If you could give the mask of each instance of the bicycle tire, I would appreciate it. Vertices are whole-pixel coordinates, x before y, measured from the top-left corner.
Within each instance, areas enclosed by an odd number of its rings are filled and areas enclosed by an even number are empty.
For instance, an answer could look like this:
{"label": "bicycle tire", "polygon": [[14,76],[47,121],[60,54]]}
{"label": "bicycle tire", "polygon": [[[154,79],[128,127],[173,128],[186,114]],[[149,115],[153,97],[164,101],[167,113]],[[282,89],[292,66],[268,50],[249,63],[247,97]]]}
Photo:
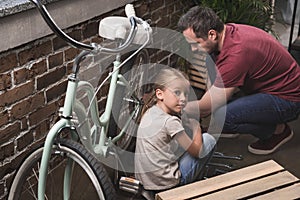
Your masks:
{"label": "bicycle tire", "polygon": [[[46,189],[45,195],[47,200],[56,199],[63,199],[63,176],[65,163],[68,158],[71,158],[75,163],[74,170],[72,176],[71,190],[70,199],[74,200],[81,199],[103,199],[108,200],[115,199],[116,192],[110,179],[103,165],[96,160],[82,145],[72,140],[61,139],[54,144],[51,154],[47,178]],[[28,156],[21,165],[15,176],[10,189],[8,200],[25,200],[37,199],[38,178],[38,173],[39,165],[44,147],[39,147]]]}
{"label": "bicycle tire", "polygon": [[[134,108],[132,107],[137,106],[137,112],[132,120],[130,120],[129,124],[124,136],[117,142],[117,146],[121,149],[133,152],[135,148],[135,144],[136,132],[138,127],[138,123],[142,108],[143,100],[143,93],[142,88],[146,81],[144,80],[147,76],[146,71],[144,71],[148,68],[142,66],[145,64],[149,64],[150,60],[149,53],[147,49],[143,49],[132,59],[122,68],[121,72],[129,83],[133,90],[133,92],[126,89],[126,87],[118,87],[116,91],[116,95],[114,101],[113,115],[113,120],[110,127],[110,135],[112,132],[118,134],[123,127],[125,123],[128,119]],[[133,99],[133,95],[141,104],[137,105],[127,100]]]}

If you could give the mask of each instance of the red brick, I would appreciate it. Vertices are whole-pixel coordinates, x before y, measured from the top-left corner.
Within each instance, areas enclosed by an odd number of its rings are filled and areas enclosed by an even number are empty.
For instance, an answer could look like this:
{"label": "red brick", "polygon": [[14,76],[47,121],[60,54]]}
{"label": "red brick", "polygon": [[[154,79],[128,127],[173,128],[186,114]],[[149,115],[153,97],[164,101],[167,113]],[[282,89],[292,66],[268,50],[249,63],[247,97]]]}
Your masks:
{"label": "red brick", "polygon": [[49,63],[49,69],[51,69],[55,67],[60,66],[63,64],[63,53],[61,52],[58,53],[53,55],[50,55],[48,59]]}
{"label": "red brick", "polygon": [[18,134],[20,133],[21,129],[21,123],[19,122],[15,122],[15,123],[8,126],[4,128],[0,129],[0,145],[4,143],[9,141],[10,139],[14,137]]}
{"label": "red brick", "polygon": [[[18,155],[15,159],[11,160],[11,162],[4,162],[2,166],[1,165],[0,175],[0,179],[2,179],[5,175],[13,173],[16,169],[18,169],[19,166],[22,162],[24,158],[27,154],[25,153],[23,154]],[[7,185],[10,186],[10,184]],[[15,162],[16,161],[18,162]]]}
{"label": "red brick", "polygon": [[23,65],[32,60],[38,59],[39,58],[43,56],[45,56],[51,53],[52,51],[52,46],[51,41],[46,41],[46,42],[39,44],[35,45],[36,44],[31,44],[35,46],[31,47],[33,48],[26,49],[22,51],[18,54],[20,65]]}
{"label": "red brick", "polygon": [[0,95],[0,107],[2,107],[6,105],[9,105],[18,101],[32,94],[33,94],[34,90],[34,82],[31,81],[18,87],[16,87],[12,89],[7,91]]}
{"label": "red brick", "polygon": [[31,114],[29,116],[29,122],[30,126],[32,126],[36,125],[45,120],[52,115],[58,110],[58,107],[55,102],[41,108],[37,110]]}
{"label": "red brick", "polygon": [[37,89],[40,90],[49,86],[61,80],[66,74],[66,67],[62,66],[64,67],[59,67],[52,71],[47,73],[42,76],[37,78]]}
{"label": "red brick", "polygon": [[34,78],[38,75],[42,74],[43,73],[47,70],[46,61],[45,59],[41,61],[33,64],[32,65],[30,68],[23,68],[18,70],[14,72],[14,81],[16,85],[22,83],[23,83],[29,80]]}
{"label": "red brick", "polygon": [[11,70],[18,65],[18,62],[16,53],[13,52],[13,53],[6,55],[7,54],[1,55],[0,56],[0,73],[1,73]]}
{"label": "red brick", "polygon": [[0,152],[0,162],[4,160],[6,157],[10,157],[13,156],[14,152],[14,144],[15,143],[11,142],[9,143],[8,143],[4,145],[3,144],[0,148],[1,149]]}
{"label": "red brick", "polygon": [[167,15],[165,16],[170,16],[170,18],[175,17],[171,15],[173,14],[171,13],[175,12],[175,5],[173,4],[169,4],[171,5],[167,5]]}
{"label": "red brick", "polygon": [[44,120],[44,121],[37,125],[37,127],[35,129],[35,136],[36,140],[41,140],[39,139],[45,138],[50,129],[50,124],[49,120]]}
{"label": "red brick", "polygon": [[137,16],[138,16],[144,19],[150,19],[149,14],[150,16],[149,10],[149,8],[148,4],[143,4],[138,7],[135,7],[136,9],[135,8],[136,12]]}
{"label": "red brick", "polygon": [[176,0],[165,0],[165,5],[174,5],[176,2]]}
{"label": "red brick", "polygon": [[14,72],[14,76],[15,84],[18,84],[26,82],[29,78],[30,74],[28,69],[24,68],[23,68],[21,69],[20,69]]}
{"label": "red brick", "polygon": [[46,91],[46,96],[47,102],[53,101],[52,100],[57,98],[64,94],[66,92],[67,84],[67,80],[66,80],[61,83],[50,88]]}
{"label": "red brick", "polygon": [[82,31],[80,29],[72,28],[74,29],[70,29],[72,30],[68,32],[68,35],[75,40],[80,41],[82,40]]}
{"label": "red brick", "polygon": [[38,93],[31,97],[21,101],[12,107],[11,111],[11,115],[12,119],[19,119],[28,114],[32,112],[45,104],[45,100],[44,95],[43,93]]}
{"label": "red brick", "polygon": [[170,21],[168,16],[163,16],[158,20],[156,25],[159,27],[168,27],[170,25]]}
{"label": "red brick", "polygon": [[70,48],[68,49],[64,52],[65,54],[65,62],[71,61],[78,55],[80,51],[77,49],[74,48]]}
{"label": "red brick", "polygon": [[25,148],[33,143],[34,139],[32,132],[27,132],[29,133],[24,134],[20,137],[17,138],[17,149],[18,151],[22,151]]}
{"label": "red brick", "polygon": [[9,115],[7,111],[8,110],[4,110],[4,111],[0,113],[0,127],[8,123],[9,121]]}
{"label": "red brick", "polygon": [[56,51],[69,45],[62,39],[57,37],[53,39],[53,50]]}
{"label": "red brick", "polygon": [[91,22],[93,23],[87,24],[87,25],[83,27],[83,39],[85,39],[89,38],[98,34],[98,24],[100,23],[96,22]]}
{"label": "red brick", "polygon": [[152,10],[150,11],[156,10],[164,5],[164,1],[160,0],[154,0],[152,1],[151,1],[149,9]]}
{"label": "red brick", "polygon": [[31,69],[30,74],[31,72],[31,76],[29,77],[37,77],[35,76],[40,75],[47,71],[47,64],[45,59],[42,60],[33,64],[32,65],[30,69]]}
{"label": "red brick", "polygon": [[66,64],[67,71],[66,74],[69,74],[73,72],[72,70],[73,68],[73,64],[74,63],[70,62]]}
{"label": "red brick", "polygon": [[5,90],[11,88],[12,84],[11,77],[10,73],[5,73],[7,74],[0,74],[0,90]]}

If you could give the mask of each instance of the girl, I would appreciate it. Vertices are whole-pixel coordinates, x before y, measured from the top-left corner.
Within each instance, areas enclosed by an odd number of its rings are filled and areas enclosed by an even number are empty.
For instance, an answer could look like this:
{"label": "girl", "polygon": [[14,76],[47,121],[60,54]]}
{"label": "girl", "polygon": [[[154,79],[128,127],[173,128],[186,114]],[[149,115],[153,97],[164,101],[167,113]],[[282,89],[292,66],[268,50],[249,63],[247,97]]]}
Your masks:
{"label": "girl", "polygon": [[[182,111],[186,104],[190,85],[188,81],[180,71],[172,68],[168,68],[160,71],[156,77],[153,85],[153,95],[149,102],[145,106],[146,110],[143,115],[138,129],[135,156],[135,172],[136,177],[143,185],[144,189],[158,192],[159,191],[168,189],[180,185],[190,183],[203,177],[202,171],[212,154],[216,142],[214,138],[207,133],[202,134],[199,122],[182,116]],[[191,138],[185,131],[189,129],[193,136]]]}

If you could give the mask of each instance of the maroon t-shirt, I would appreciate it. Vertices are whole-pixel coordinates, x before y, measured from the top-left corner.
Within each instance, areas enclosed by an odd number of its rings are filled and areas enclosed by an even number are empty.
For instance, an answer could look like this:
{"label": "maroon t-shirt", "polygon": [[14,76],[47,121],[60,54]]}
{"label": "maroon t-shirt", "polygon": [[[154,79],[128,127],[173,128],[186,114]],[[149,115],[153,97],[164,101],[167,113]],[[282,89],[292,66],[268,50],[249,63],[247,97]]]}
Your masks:
{"label": "maroon t-shirt", "polygon": [[224,42],[222,49],[218,56],[216,58],[217,76],[214,85],[217,87],[238,87],[249,94],[260,93],[266,93],[278,96],[284,99],[300,102],[300,67],[285,48],[272,36],[260,29],[251,26],[235,24],[226,24],[226,30]]}

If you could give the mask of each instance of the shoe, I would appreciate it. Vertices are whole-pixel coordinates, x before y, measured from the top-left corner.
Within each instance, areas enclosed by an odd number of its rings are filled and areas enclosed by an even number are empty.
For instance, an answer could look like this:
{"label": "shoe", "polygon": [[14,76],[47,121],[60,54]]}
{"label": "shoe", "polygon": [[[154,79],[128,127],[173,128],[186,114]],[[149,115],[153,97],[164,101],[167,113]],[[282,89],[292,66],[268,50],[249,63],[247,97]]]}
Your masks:
{"label": "shoe", "polygon": [[235,138],[239,137],[240,134],[239,133],[227,132],[222,132],[220,136],[220,138]]}
{"label": "shoe", "polygon": [[273,134],[271,137],[271,138],[264,140],[259,140],[253,143],[248,146],[248,151],[254,154],[261,155],[265,155],[270,154],[272,153],[282,145],[288,141],[293,137],[293,132],[287,124],[286,124],[285,128],[283,132],[279,134]]}

